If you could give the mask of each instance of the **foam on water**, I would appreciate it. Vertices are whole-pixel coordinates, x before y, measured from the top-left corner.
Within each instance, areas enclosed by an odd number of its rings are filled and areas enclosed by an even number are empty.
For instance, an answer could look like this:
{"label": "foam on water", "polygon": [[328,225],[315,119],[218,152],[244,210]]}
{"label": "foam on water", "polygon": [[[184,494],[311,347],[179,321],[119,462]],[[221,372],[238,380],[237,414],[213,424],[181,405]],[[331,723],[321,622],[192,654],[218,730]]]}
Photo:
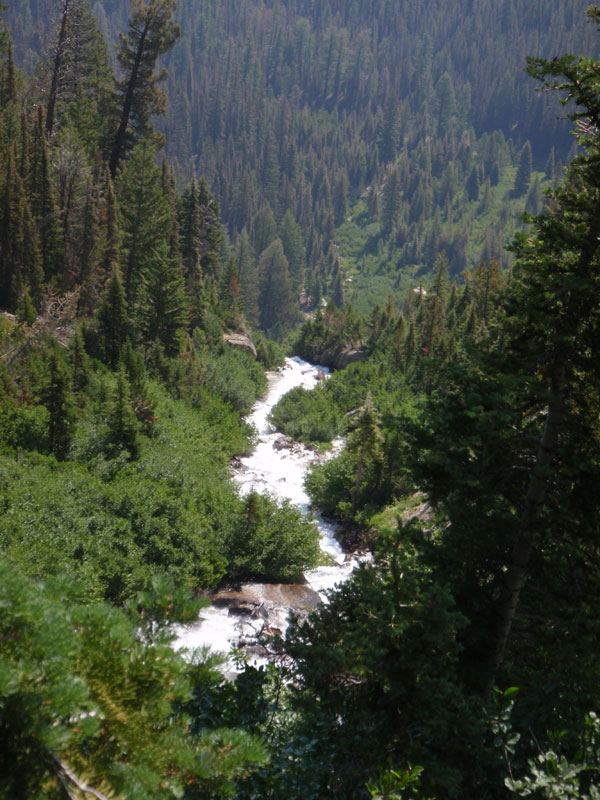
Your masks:
{"label": "foam on water", "polygon": [[[234,473],[233,477],[243,495],[251,491],[266,492],[279,499],[287,500],[298,507],[301,512],[313,519],[321,535],[321,548],[334,561],[331,565],[308,571],[305,575],[308,585],[326,599],[325,592],[346,579],[358,563],[356,559],[347,559],[334,535],[335,525],[325,520],[318,514],[312,514],[309,499],[303,485],[307,470],[317,461],[330,457],[341,449],[342,441],[336,442],[327,456],[320,456],[311,449],[296,443],[290,448],[276,449],[275,444],[282,438],[267,422],[268,414],[285,393],[298,386],[313,389],[319,380],[330,373],[326,368],[311,365],[298,357],[287,359],[284,369],[269,375],[269,388],[265,397],[258,401],[247,419],[257,430],[258,442],[253,454],[238,460],[241,465]],[[230,615],[227,609],[210,608],[202,611],[200,620],[193,625],[179,628],[176,648],[193,648],[208,645],[215,650],[228,653],[240,639],[252,634],[252,620]]]}

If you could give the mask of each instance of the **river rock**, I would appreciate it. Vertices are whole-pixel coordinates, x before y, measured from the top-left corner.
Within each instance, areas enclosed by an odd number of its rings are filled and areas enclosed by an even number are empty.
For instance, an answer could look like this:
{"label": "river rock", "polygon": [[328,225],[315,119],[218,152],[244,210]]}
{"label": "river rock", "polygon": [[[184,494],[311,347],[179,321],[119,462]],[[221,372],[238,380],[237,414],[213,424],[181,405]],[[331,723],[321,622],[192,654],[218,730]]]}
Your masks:
{"label": "river rock", "polygon": [[238,333],[225,333],[223,336],[223,341],[233,347],[247,351],[251,353],[254,359],[258,358],[256,348],[252,340],[248,336]]}
{"label": "river rock", "polygon": [[294,447],[294,441],[289,437],[285,435],[281,435],[274,441],[273,446],[274,450],[280,451],[285,449],[292,450]]}
{"label": "river rock", "polygon": [[315,361],[319,364],[337,370],[343,369],[352,363],[364,360],[366,356],[364,349],[348,346],[338,349],[328,349],[318,353],[315,356]]}

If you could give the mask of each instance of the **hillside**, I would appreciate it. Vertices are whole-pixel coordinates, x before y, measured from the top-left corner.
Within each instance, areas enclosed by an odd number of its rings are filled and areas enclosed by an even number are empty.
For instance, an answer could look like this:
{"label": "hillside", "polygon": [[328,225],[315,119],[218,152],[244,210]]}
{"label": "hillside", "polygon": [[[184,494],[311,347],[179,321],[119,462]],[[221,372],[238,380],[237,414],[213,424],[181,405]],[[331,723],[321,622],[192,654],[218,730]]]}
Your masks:
{"label": "hillside", "polygon": [[[292,2],[216,0],[209,4],[182,0],[176,13],[183,35],[164,62],[168,69],[169,112],[159,125],[167,137],[167,152],[180,185],[194,172],[205,177],[220,205],[223,219],[234,241],[244,229],[248,232],[255,262],[278,235],[283,239],[285,254],[299,275],[296,282],[315,305],[320,296],[337,296],[336,284],[363,269],[363,257],[339,260],[335,242],[347,238],[343,224],[349,215],[359,222],[357,235],[372,239],[366,254],[366,273],[386,273],[385,292],[407,283],[407,276],[429,274],[439,253],[445,251],[454,275],[492,257],[505,262],[504,247],[510,239],[518,205],[490,198],[499,182],[506,186],[526,143],[530,142],[534,167],[554,181],[571,154],[572,141],[556,100],[538,92],[524,73],[527,55],[551,58],[565,51],[591,54],[594,50],[593,28],[584,21],[585,0],[511,0],[454,2]],[[31,70],[51,24],[48,7],[25,0],[16,0],[8,12],[18,60]],[[113,43],[128,24],[125,4],[107,1],[93,4],[102,31]],[[381,201],[365,217],[356,203],[369,191]],[[398,194],[385,205],[384,189],[397,169]],[[534,184],[520,189],[522,206]],[[299,225],[301,240],[289,233],[292,223]],[[474,211],[467,206],[475,196],[482,206]],[[531,205],[539,206],[539,189],[535,190]],[[375,220],[382,230],[372,234]]]}

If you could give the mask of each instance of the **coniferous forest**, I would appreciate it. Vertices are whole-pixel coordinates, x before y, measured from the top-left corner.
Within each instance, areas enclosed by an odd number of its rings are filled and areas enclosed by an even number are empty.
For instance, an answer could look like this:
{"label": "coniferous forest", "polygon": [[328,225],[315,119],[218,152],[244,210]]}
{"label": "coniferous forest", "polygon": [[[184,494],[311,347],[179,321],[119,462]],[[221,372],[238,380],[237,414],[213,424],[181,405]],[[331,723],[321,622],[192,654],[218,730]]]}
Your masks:
{"label": "coniferous forest", "polygon": [[[321,0],[130,0],[15,0],[0,8],[0,797],[9,800],[268,799],[272,800],[506,798],[600,798],[600,695],[598,648],[600,565],[600,61],[600,9],[579,0]],[[175,625],[194,620],[212,590],[249,580],[292,584],[324,560],[316,528],[292,504],[254,493],[241,497],[230,478],[230,461],[255,447],[256,432],[243,418],[267,388],[267,376],[291,354],[333,368],[330,379],[285,394],[269,416],[275,429],[322,452],[341,436],[344,445],[310,471],[305,483],[313,505],[337,523],[344,545],[370,555],[308,618],[293,618],[269,665],[243,667],[235,680],[225,680],[216,654],[201,649],[185,660],[173,647]]]}

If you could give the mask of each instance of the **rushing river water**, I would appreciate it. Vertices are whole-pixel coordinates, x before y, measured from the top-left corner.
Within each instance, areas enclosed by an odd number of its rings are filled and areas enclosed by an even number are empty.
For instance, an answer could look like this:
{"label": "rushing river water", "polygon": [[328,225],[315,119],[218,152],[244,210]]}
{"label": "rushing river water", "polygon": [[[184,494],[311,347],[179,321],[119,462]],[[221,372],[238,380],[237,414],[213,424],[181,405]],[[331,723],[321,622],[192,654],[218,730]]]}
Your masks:
{"label": "rushing river water", "polygon": [[[215,650],[228,653],[235,648],[245,648],[250,660],[263,661],[264,655],[257,655],[262,649],[256,646],[257,639],[266,633],[285,630],[289,610],[313,607],[325,598],[323,592],[346,579],[356,565],[356,559],[346,557],[334,536],[335,526],[314,513],[313,518],[320,532],[322,549],[331,559],[331,565],[309,571],[304,575],[306,584],[294,586],[261,584],[252,584],[241,587],[239,592],[221,592],[216,595],[213,606],[202,611],[200,621],[179,630],[176,646],[190,648],[208,645]],[[269,387],[266,395],[256,403],[248,420],[258,431],[258,445],[250,456],[236,460],[232,473],[243,495],[251,491],[266,492],[278,498],[288,500],[299,508],[304,515],[311,515],[309,500],[303,486],[305,473],[320,457],[312,450],[296,443],[290,447],[279,433],[274,432],[267,422],[268,414],[282,396],[296,386],[314,389],[319,379],[327,376],[328,371],[297,358],[287,359],[283,370],[269,375]]]}

